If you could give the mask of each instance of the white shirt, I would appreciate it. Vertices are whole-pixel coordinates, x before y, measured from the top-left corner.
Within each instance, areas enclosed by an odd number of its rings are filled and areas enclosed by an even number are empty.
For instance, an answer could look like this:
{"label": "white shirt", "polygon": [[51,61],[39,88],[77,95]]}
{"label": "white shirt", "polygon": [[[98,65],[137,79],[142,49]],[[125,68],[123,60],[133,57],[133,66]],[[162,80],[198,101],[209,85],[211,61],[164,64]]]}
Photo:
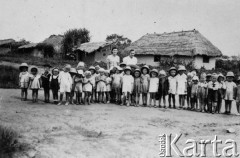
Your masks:
{"label": "white shirt", "polygon": [[120,59],[118,55],[115,56],[111,54],[112,55],[108,55],[107,60],[108,63],[110,63],[110,69],[113,67],[118,66],[118,63],[120,63]]}
{"label": "white shirt", "polygon": [[129,56],[123,58],[123,62],[127,65],[136,65],[137,63],[137,58],[133,56],[132,58]]}

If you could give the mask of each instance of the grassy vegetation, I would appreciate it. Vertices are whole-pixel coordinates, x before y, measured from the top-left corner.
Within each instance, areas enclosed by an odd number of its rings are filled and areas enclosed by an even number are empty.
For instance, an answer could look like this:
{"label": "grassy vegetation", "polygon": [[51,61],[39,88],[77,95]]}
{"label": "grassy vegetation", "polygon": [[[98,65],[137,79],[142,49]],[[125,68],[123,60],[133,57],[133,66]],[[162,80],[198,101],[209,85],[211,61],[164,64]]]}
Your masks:
{"label": "grassy vegetation", "polygon": [[8,158],[12,157],[14,153],[18,152],[22,152],[28,149],[29,147],[29,145],[22,143],[19,140],[20,136],[19,136],[18,132],[17,132],[11,128],[0,125],[0,157]]}
{"label": "grassy vegetation", "polygon": [[19,70],[11,66],[8,66],[0,65],[0,88],[18,88],[18,82]]}

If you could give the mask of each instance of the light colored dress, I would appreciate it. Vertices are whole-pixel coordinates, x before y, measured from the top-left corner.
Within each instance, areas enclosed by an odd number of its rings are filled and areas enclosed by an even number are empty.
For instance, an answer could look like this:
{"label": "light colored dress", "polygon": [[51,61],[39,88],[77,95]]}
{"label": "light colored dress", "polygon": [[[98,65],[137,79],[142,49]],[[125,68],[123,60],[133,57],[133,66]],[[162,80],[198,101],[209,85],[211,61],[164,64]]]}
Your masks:
{"label": "light colored dress", "polygon": [[148,93],[149,88],[149,84],[150,78],[149,74],[144,75],[143,73],[141,76],[141,78],[142,90],[141,88],[142,93]]}
{"label": "light colored dress", "polygon": [[159,82],[159,78],[155,77],[154,78],[150,78],[149,87],[149,92],[152,93],[157,93],[158,92]]}
{"label": "light colored dress", "polygon": [[41,88],[40,81],[41,76],[39,75],[34,75],[36,76],[32,75],[30,77],[31,82],[30,83],[30,88],[33,89],[40,89]]}
{"label": "light colored dress", "polygon": [[96,77],[97,85],[97,90],[95,91],[100,92],[105,92],[106,90],[106,82],[105,84],[106,80],[107,77],[104,75],[100,76],[102,75],[100,75]]}
{"label": "light colored dress", "polygon": [[19,74],[20,82],[20,88],[28,88],[30,80],[30,74],[27,72],[22,72]]}
{"label": "light colored dress", "polygon": [[86,92],[92,92],[93,88],[94,80],[92,77],[88,78],[85,77],[83,80],[84,86],[83,87],[83,91]]}
{"label": "light colored dress", "polygon": [[184,74],[180,75],[179,73],[177,76],[177,86],[178,84],[177,89],[177,94],[180,95],[185,95],[187,90],[186,87],[187,80],[187,76]]}
{"label": "light colored dress", "polygon": [[125,93],[129,92],[131,94],[133,90],[134,79],[133,76],[129,75],[124,75],[122,78],[122,92]]}
{"label": "light colored dress", "polygon": [[234,92],[236,87],[237,87],[235,83],[233,82],[229,82],[227,81],[225,82],[226,88],[225,98],[223,99],[228,100],[234,100]]}
{"label": "light colored dress", "polygon": [[70,74],[71,73],[61,71],[59,75],[58,82],[59,80],[60,88],[60,92],[62,93],[67,92],[71,92],[71,89],[73,80]]}
{"label": "light colored dress", "polygon": [[176,88],[177,80],[176,76],[174,77],[170,76],[168,77],[169,85],[169,94],[174,94],[175,96],[176,92]]}
{"label": "light colored dress", "polygon": [[107,77],[106,80],[106,92],[110,92],[111,91],[111,87],[112,79],[111,77]]}

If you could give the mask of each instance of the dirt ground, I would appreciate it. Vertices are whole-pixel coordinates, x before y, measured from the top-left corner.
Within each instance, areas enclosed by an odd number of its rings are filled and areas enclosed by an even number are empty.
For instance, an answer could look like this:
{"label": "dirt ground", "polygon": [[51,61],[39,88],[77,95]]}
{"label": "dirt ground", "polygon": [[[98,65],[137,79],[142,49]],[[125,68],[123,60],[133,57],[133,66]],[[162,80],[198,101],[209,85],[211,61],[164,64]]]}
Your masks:
{"label": "dirt ground", "polygon": [[[165,109],[161,109],[141,107],[132,107],[120,106],[112,104],[101,104],[60,106],[43,103],[43,92],[40,90],[40,101],[34,104],[30,101],[20,101],[20,90],[16,89],[0,89],[0,123],[4,125],[9,126],[21,133],[22,139],[32,145],[33,149],[27,153],[28,157],[45,158],[82,158],[86,157],[99,158],[150,158],[159,157],[159,134],[183,134],[181,138],[177,144],[181,150],[186,146],[185,141],[190,138],[195,140],[206,139],[213,140],[216,134],[224,143],[226,139],[234,139],[239,145],[240,116],[233,115],[211,114],[195,112],[183,110]],[[207,149],[207,157],[212,157],[212,149],[210,145]],[[236,133],[227,133],[226,130],[230,128],[235,129]],[[219,152],[225,145],[219,145]],[[29,99],[31,94],[29,90]],[[235,107],[233,110],[236,111]]]}

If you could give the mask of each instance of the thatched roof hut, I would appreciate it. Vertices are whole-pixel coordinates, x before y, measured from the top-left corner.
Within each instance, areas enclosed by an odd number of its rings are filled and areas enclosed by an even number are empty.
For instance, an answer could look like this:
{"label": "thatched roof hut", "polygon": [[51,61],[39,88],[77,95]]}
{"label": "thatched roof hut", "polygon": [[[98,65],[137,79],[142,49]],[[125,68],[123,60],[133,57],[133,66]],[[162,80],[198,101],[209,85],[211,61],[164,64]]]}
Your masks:
{"label": "thatched roof hut", "polygon": [[84,43],[82,44],[73,51],[78,50],[88,53],[91,53],[107,46],[111,45],[113,43],[107,42],[87,42],[89,43]]}
{"label": "thatched roof hut", "polygon": [[51,35],[51,36],[47,38],[42,42],[40,43],[46,43],[44,44],[52,45],[57,53],[61,53],[61,49],[63,37],[63,35]]}
{"label": "thatched roof hut", "polygon": [[13,39],[3,39],[5,40],[0,40],[0,46],[5,45],[7,45],[15,43],[15,40]]}
{"label": "thatched roof hut", "polygon": [[177,55],[188,56],[205,55],[213,57],[222,56],[222,54],[220,50],[216,47],[198,31],[196,30],[193,30],[189,31],[184,31],[167,33],[159,34],[153,33],[155,34],[147,34],[143,36],[138,40],[132,43],[126,50],[134,49],[136,52],[136,54],[140,54],[145,55],[149,54],[156,55],[161,55],[170,56]]}

